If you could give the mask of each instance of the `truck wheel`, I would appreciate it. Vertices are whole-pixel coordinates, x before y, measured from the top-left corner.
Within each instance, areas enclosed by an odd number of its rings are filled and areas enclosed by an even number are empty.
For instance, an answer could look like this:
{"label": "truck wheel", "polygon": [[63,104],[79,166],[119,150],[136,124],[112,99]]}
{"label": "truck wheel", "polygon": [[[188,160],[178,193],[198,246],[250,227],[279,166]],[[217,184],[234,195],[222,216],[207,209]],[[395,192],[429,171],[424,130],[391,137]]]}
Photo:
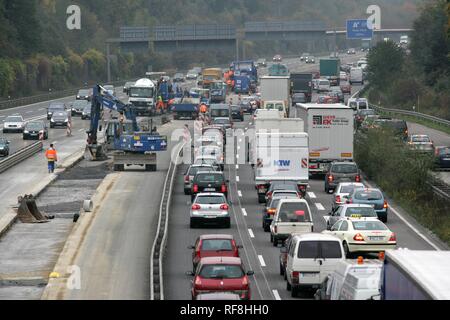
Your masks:
{"label": "truck wheel", "polygon": [[283,277],[284,273],[284,270],[282,264],[280,263],[279,267],[280,265],[280,275],[282,275]]}
{"label": "truck wheel", "polygon": [[124,165],[122,164],[115,164],[114,167],[114,171],[124,171]]}
{"label": "truck wheel", "polygon": [[190,223],[190,228],[195,228],[195,224],[193,220],[191,218]]}
{"label": "truck wheel", "polygon": [[290,283],[288,282],[290,281],[286,281],[286,289],[287,291],[291,291],[292,289],[292,287]]}

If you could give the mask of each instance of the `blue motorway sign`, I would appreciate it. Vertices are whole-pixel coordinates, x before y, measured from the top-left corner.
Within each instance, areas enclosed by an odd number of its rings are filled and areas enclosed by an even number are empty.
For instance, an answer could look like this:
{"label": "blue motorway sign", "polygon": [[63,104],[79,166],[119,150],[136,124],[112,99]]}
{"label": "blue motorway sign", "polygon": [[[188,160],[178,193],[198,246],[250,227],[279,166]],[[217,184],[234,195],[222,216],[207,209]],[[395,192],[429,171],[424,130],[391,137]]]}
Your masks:
{"label": "blue motorway sign", "polygon": [[347,31],[347,39],[368,39],[373,37],[373,29],[370,29],[367,24],[367,19],[354,19],[350,20],[347,20],[347,25],[346,23]]}

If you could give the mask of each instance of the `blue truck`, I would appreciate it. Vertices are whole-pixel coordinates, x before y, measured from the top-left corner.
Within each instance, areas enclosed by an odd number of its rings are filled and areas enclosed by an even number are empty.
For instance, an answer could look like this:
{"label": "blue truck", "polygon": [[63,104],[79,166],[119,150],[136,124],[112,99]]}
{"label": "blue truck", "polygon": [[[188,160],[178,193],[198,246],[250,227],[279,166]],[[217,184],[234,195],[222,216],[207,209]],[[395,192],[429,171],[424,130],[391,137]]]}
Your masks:
{"label": "blue truck", "polygon": [[197,119],[199,112],[200,98],[192,98],[183,97],[183,98],[174,100],[176,101],[172,105],[171,109],[174,119],[174,120],[185,119],[189,119],[193,120]]}
{"label": "blue truck", "polygon": [[234,86],[234,92],[237,94],[241,93],[242,94],[249,94],[250,92],[250,86],[251,84],[250,77],[246,75],[235,75],[234,78],[235,83]]}
{"label": "blue truck", "polygon": [[401,249],[396,250],[386,250],[381,282],[381,300],[450,300],[450,251],[415,250]]}
{"label": "blue truck", "polygon": [[233,61],[230,67],[230,68],[234,73],[236,75],[246,75],[250,77],[251,81],[255,81],[256,82],[258,78],[257,68],[255,63],[251,60],[247,60],[245,61]]}

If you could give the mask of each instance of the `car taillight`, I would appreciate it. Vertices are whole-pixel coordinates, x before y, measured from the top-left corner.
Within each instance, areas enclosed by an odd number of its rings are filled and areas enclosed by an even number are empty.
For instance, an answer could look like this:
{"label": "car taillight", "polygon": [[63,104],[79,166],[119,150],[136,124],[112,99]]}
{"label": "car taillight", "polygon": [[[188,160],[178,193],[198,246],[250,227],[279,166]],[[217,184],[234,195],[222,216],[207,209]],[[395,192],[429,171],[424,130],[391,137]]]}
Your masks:
{"label": "car taillight", "polygon": [[389,239],[389,241],[396,241],[396,237],[395,233],[392,233]]}
{"label": "car taillight", "polygon": [[356,182],[360,182],[361,180],[361,179],[360,175],[356,175],[355,180]]}
{"label": "car taillight", "polygon": [[335,198],[335,202],[340,203],[341,202],[341,198],[340,195],[337,195]]}
{"label": "car taillight", "polygon": [[389,208],[388,207],[387,201],[384,201],[383,208],[385,209]]}
{"label": "car taillight", "polygon": [[257,188],[260,189],[264,189],[265,187],[265,185],[258,185]]}
{"label": "car taillight", "polygon": [[332,182],[334,178],[333,175],[329,175],[328,177],[328,181],[331,182]]}
{"label": "car taillight", "polygon": [[199,185],[195,184],[193,186],[193,191],[194,193],[198,192],[198,186]]}
{"label": "car taillight", "polygon": [[292,282],[296,284],[298,283],[299,277],[299,272],[297,271],[293,271],[292,274]]}
{"label": "car taillight", "polygon": [[272,208],[271,208],[267,210],[267,213],[270,215],[274,215],[276,211],[276,209]]}
{"label": "car taillight", "polygon": [[220,207],[221,210],[228,210],[229,208],[230,207],[226,204],[222,204]]}
{"label": "car taillight", "polygon": [[195,281],[195,285],[197,286],[201,286],[202,285],[201,278],[200,277],[196,277]]}
{"label": "car taillight", "polygon": [[364,241],[364,237],[359,233],[357,234],[353,237],[353,240],[358,241]]}
{"label": "car taillight", "polygon": [[274,226],[274,233],[277,233],[277,228],[278,230],[277,226]]}
{"label": "car taillight", "polygon": [[193,209],[191,210],[200,210],[201,208],[202,207],[198,204],[194,204],[194,206],[193,204],[191,208]]}
{"label": "car taillight", "polygon": [[221,188],[221,192],[223,192],[223,193],[227,192],[227,186],[224,184],[222,184]]}
{"label": "car taillight", "polygon": [[189,177],[190,176],[186,175],[184,180],[186,181],[184,182],[189,182]]}
{"label": "car taillight", "polygon": [[267,193],[266,195],[269,199],[272,195],[272,191],[271,191]]}
{"label": "car taillight", "polygon": [[249,283],[247,276],[244,276],[242,281],[242,285],[245,287],[247,287]]}
{"label": "car taillight", "polygon": [[303,193],[306,189],[306,186],[304,185],[300,185],[299,188]]}

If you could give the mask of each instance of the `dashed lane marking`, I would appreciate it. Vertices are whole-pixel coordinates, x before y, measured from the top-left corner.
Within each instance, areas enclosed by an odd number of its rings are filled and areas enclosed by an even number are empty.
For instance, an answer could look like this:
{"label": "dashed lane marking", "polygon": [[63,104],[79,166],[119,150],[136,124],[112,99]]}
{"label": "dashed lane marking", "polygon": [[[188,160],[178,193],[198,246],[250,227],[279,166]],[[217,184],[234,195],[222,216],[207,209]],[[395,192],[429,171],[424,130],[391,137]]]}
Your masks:
{"label": "dashed lane marking", "polygon": [[240,182],[240,180],[239,176],[236,176],[236,182]]}
{"label": "dashed lane marking", "polygon": [[247,216],[247,212],[245,208],[240,209],[242,210],[242,212],[243,216]]}
{"label": "dashed lane marking", "polygon": [[253,229],[248,229],[248,232],[251,238],[255,238],[254,234],[252,230]]}
{"label": "dashed lane marking", "polygon": [[241,197],[242,197],[242,193],[239,189],[238,191],[238,196]]}
{"label": "dashed lane marking", "polygon": [[316,198],[316,194],[315,196],[314,192],[307,192],[307,193],[310,199],[311,198],[312,199]]}
{"label": "dashed lane marking", "polygon": [[264,259],[262,255],[258,255],[258,258],[262,267],[266,267],[266,265]]}
{"label": "dashed lane marking", "polygon": [[240,169],[239,168],[239,165],[236,165],[236,170]]}
{"label": "dashed lane marking", "polygon": [[321,211],[324,211],[325,210],[324,206],[320,203],[315,203],[316,208]]}
{"label": "dashed lane marking", "polygon": [[273,291],[272,289],[273,295],[274,295],[276,300],[282,300],[278,292],[278,290],[274,289]]}

